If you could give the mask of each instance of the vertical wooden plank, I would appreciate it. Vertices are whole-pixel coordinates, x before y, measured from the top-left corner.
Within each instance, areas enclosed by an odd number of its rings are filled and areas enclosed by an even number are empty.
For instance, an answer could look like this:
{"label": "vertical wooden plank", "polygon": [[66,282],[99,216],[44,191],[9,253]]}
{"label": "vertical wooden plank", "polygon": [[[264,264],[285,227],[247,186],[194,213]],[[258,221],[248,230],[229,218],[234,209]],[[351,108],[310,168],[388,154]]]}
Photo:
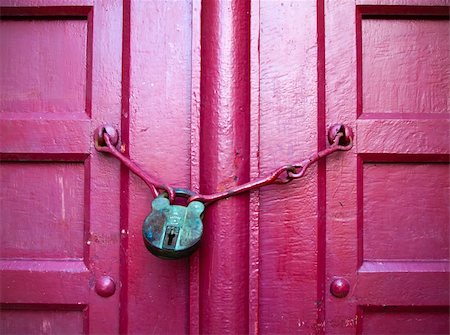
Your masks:
{"label": "vertical wooden plank", "polygon": [[[114,295],[108,298],[101,297],[92,288],[91,293],[91,305],[88,310],[89,316],[89,327],[90,333],[117,333],[119,329],[119,317],[120,291],[119,268],[120,232],[119,210],[120,204],[119,162],[110,157],[99,153],[93,149],[93,143],[91,139],[92,153],[90,161],[90,202],[90,258],[91,268],[96,280],[105,275],[109,276],[115,281],[116,291]],[[120,33],[122,28],[122,1],[96,1],[93,11],[89,19],[89,24],[92,28],[92,43],[89,36],[87,41],[93,45],[92,62],[92,130],[101,125],[110,124],[119,128],[120,122],[121,66],[121,52],[122,42]]]}
{"label": "vertical wooden plank", "polygon": [[[197,193],[200,189],[200,73],[201,63],[200,59],[201,53],[200,41],[201,35],[200,27],[201,23],[201,0],[192,0],[192,24],[191,65],[191,138],[190,154],[191,164],[191,189]],[[199,253],[197,252],[190,256],[189,267],[189,334],[199,334],[200,288],[199,276],[200,266],[200,260]]]}
{"label": "vertical wooden plank", "polygon": [[[259,52],[260,34],[260,1],[251,1],[251,25],[250,48],[250,78],[251,82],[250,97],[250,166],[250,178],[253,180],[260,177],[260,165],[259,161],[260,145],[260,134],[259,130],[260,124],[260,56]],[[259,219],[260,215],[259,211],[260,207],[260,203],[259,190],[250,193],[249,222],[249,334],[259,334],[259,316],[260,262],[260,224]]]}
{"label": "vertical wooden plank", "polygon": [[[128,304],[129,284],[128,259],[129,237],[128,230],[129,232],[130,188],[130,173],[127,167],[122,164],[120,170],[120,243],[121,247],[120,252],[120,278],[122,286],[120,293],[120,319],[119,330],[120,334],[128,334]],[[130,88],[131,49],[131,0],[123,0],[123,9],[122,14],[123,18],[122,41],[122,72],[121,121],[121,132],[120,134],[121,142],[125,149],[123,153],[129,158],[129,139],[130,125],[129,121],[130,107],[130,97],[131,93]]]}
{"label": "vertical wooden plank", "polygon": [[[357,244],[356,213],[356,160],[354,147],[350,152],[340,153],[329,159],[327,165],[326,202],[327,206],[326,239],[326,279],[325,283],[326,307],[325,333],[334,334],[355,334],[356,321],[356,310],[350,299],[333,297],[330,292],[330,285],[335,277],[342,277],[352,283],[356,283],[356,275],[354,271],[356,264],[355,253]],[[338,122],[344,123],[355,129],[356,101],[356,60],[355,31],[355,6],[352,0],[336,2],[325,0],[326,63],[326,121],[328,125]],[[331,309],[330,301],[334,305]]]}
{"label": "vertical wooden plank", "polygon": [[[201,32],[201,127],[200,134],[201,148],[200,153],[201,191],[206,194],[224,190],[249,180],[250,89],[249,85],[250,35],[250,3],[246,0],[231,2],[225,0],[213,2],[207,1],[202,3]],[[205,229],[200,253],[200,333],[248,333],[248,248],[249,197],[245,194],[211,205],[205,215]]]}
{"label": "vertical wooden plank", "polygon": [[[318,119],[317,108],[317,1],[262,1],[260,11],[260,171],[263,176],[280,165],[298,161],[311,152],[317,150],[317,123]],[[303,179],[294,181],[288,185],[273,185],[260,190],[260,238],[259,242],[260,256],[260,292],[259,297],[260,333],[283,334],[299,332],[310,333],[316,328],[317,316],[317,265],[317,247],[318,202],[317,167],[313,166],[307,173]]]}
{"label": "vertical wooden plank", "polygon": [[[191,168],[190,156],[191,152],[191,131],[190,127],[191,91],[192,5],[191,1],[153,1],[131,1],[129,7],[129,29],[129,99],[122,102],[129,103],[128,111],[123,109],[122,118],[129,128],[129,139],[125,147],[126,153],[144,169],[163,182],[178,187],[190,188]],[[126,172],[123,177],[129,181],[128,211],[123,215],[128,215],[128,227],[122,228],[128,240],[123,261],[127,267],[127,307],[121,319],[128,322],[127,332],[131,334],[154,333],[187,333],[189,328],[189,259],[183,259],[170,261],[159,259],[148,252],[144,245],[142,235],[142,224],[150,211],[152,198],[147,186],[138,178],[130,173],[129,180]]]}
{"label": "vertical wooden plank", "polygon": [[[325,327],[326,311],[325,307],[326,273],[326,160],[322,160],[318,162],[317,173],[317,184],[318,190],[317,211],[318,215],[317,230],[317,311],[316,333],[321,334],[325,332]],[[317,120],[317,128],[318,132],[317,139],[317,150],[323,150],[327,144],[326,115],[326,91],[325,68],[325,5],[324,0],[317,0],[317,95],[318,99]]]}

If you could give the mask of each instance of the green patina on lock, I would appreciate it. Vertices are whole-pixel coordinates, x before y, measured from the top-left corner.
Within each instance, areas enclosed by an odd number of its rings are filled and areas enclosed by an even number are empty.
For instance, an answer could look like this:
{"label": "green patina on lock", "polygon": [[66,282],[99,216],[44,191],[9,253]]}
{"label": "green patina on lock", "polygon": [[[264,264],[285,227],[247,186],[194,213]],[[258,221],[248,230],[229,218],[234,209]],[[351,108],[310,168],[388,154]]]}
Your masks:
{"label": "green patina on lock", "polygon": [[[158,257],[169,259],[175,259],[189,255],[198,247],[203,231],[202,217],[205,207],[203,203],[196,201],[191,202],[187,206],[179,205],[171,205],[168,199],[164,196],[160,195],[152,201],[152,210],[150,214],[144,222],[143,229],[143,235],[145,244],[148,250]],[[189,197],[191,192],[180,189],[176,189],[176,195],[180,197]]]}
{"label": "green patina on lock", "polygon": [[[353,130],[344,124],[337,123],[330,127],[328,131],[328,140],[331,146],[313,154],[299,162],[293,164],[283,165],[276,169],[268,176],[241,184],[214,194],[204,195],[185,189],[176,188],[156,182],[136,164],[115,147],[118,141],[118,132],[112,126],[102,126],[97,128],[94,134],[94,141],[96,150],[109,153],[117,158],[148,185],[155,198],[152,203],[152,211],[144,222],[143,229],[144,242],[148,250],[155,255],[162,258],[173,259],[189,256],[199,245],[203,231],[202,218],[205,206],[216,201],[273,184],[287,184],[295,179],[303,177],[307,168],[319,160],[337,151],[349,151],[353,146]],[[185,198],[184,206],[177,203],[180,198]],[[159,191],[164,191],[162,196]]]}

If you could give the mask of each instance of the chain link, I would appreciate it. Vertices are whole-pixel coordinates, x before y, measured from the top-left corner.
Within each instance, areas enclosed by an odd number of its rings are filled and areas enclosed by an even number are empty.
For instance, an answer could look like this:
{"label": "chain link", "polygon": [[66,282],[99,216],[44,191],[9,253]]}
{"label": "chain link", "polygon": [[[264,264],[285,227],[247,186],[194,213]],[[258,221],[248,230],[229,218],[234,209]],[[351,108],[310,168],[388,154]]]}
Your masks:
{"label": "chain link", "polygon": [[[195,193],[186,201],[189,203],[193,201],[199,201],[207,205],[219,200],[257,189],[272,184],[287,184],[296,179],[303,177],[306,171],[312,164],[325,157],[337,151],[347,151],[351,149],[353,145],[353,140],[351,132],[346,126],[340,126],[338,131],[335,135],[331,145],[327,148],[311,155],[307,158],[297,163],[290,165],[285,165],[278,168],[266,177],[245,183],[234,187],[227,191],[215,193],[210,195],[204,195]],[[166,193],[171,203],[175,200],[176,194],[174,188],[159,182],[118,150],[112,143],[110,135],[106,131],[102,131],[103,140],[101,145],[97,139],[95,142],[95,148],[99,151],[109,153],[119,160],[146,183],[154,197],[160,196],[160,191]]]}

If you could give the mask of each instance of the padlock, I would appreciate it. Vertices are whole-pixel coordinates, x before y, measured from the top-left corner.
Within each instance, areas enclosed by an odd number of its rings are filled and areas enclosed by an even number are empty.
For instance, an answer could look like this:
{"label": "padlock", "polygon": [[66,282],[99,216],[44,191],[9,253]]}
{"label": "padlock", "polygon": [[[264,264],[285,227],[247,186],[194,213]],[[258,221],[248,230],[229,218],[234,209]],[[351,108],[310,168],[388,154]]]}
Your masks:
{"label": "padlock", "polygon": [[[164,259],[176,259],[189,256],[198,248],[203,231],[202,218],[205,206],[202,202],[197,201],[193,201],[186,206],[183,205],[171,204],[166,194],[161,194],[152,201],[152,208],[151,212],[145,220],[143,226],[143,236],[146,247],[152,254]],[[175,189],[176,198],[188,198],[194,193],[184,189]]]}

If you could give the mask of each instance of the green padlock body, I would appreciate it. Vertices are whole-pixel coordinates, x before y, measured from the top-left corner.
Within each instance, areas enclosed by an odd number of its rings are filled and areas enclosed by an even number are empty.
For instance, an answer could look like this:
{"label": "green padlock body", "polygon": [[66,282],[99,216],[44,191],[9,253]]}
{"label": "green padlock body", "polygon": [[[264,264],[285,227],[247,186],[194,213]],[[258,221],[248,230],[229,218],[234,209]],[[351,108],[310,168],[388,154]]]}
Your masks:
{"label": "green padlock body", "polygon": [[152,201],[152,210],[144,222],[143,227],[143,237],[146,248],[153,254],[158,257],[166,259],[177,259],[189,256],[198,248],[203,231],[202,216],[204,209],[204,205],[200,202],[194,201],[187,206],[175,205],[170,205],[169,200],[163,196],[159,196]]}
{"label": "green padlock body", "polygon": [[195,244],[191,247],[181,251],[168,250],[162,249],[156,247],[150,243],[144,238],[144,242],[147,249],[149,251],[155,256],[162,259],[167,260],[174,260],[184,258],[189,256],[198,249],[199,245],[200,245],[200,241]]}

